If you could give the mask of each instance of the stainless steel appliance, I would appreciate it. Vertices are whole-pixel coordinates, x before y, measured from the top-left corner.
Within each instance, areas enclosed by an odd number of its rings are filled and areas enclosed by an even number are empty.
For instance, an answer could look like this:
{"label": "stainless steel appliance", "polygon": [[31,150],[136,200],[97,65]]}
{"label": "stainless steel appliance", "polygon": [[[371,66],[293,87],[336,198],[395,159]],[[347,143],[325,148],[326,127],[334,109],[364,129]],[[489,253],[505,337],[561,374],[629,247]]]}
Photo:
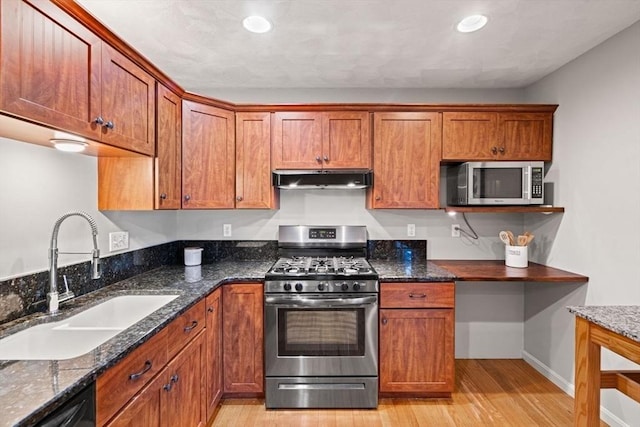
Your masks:
{"label": "stainless steel appliance", "polygon": [[452,205],[531,205],[544,203],[544,162],[530,162],[526,161],[506,162],[469,162],[454,166],[450,166],[447,170],[447,204]]}
{"label": "stainless steel appliance", "polygon": [[377,274],[366,260],[366,228],[362,226],[280,226],[278,244],[281,257],[266,275],[265,290],[265,369],[266,379],[265,402],[267,408],[376,408],[378,399],[378,304],[379,290]]}

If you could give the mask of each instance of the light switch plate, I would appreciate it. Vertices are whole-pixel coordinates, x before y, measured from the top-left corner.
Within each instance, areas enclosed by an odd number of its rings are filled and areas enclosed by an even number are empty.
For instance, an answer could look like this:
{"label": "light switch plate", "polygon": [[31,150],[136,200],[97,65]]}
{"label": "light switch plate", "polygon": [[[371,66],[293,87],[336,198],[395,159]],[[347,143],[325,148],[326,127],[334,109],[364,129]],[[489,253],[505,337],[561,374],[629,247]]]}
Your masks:
{"label": "light switch plate", "polygon": [[451,237],[460,237],[460,225],[458,224],[452,224],[451,229]]}
{"label": "light switch plate", "polygon": [[407,224],[407,236],[410,237],[415,237],[416,233],[416,228],[415,224]]}
{"label": "light switch plate", "polygon": [[232,235],[232,228],[231,224],[223,224],[223,236],[226,237],[231,237]]}

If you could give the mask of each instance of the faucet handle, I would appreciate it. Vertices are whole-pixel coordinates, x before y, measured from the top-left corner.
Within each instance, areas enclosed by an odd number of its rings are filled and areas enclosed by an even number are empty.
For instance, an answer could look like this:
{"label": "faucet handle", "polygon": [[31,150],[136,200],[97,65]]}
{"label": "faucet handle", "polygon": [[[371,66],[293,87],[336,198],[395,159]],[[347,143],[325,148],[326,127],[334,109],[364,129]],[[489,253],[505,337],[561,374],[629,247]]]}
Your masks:
{"label": "faucet handle", "polygon": [[68,293],[69,291],[69,289],[67,277],[66,275],[63,275],[63,280],[65,287],[65,293]]}

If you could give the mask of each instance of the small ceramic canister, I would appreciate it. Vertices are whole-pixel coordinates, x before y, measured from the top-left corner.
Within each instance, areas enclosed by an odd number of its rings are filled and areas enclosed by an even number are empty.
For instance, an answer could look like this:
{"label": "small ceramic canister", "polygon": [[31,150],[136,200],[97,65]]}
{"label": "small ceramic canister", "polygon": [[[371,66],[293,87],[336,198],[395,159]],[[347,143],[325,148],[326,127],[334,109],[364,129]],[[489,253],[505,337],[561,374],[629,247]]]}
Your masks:
{"label": "small ceramic canister", "polygon": [[184,250],[184,262],[185,266],[195,266],[201,264],[203,248],[191,247],[186,247]]}

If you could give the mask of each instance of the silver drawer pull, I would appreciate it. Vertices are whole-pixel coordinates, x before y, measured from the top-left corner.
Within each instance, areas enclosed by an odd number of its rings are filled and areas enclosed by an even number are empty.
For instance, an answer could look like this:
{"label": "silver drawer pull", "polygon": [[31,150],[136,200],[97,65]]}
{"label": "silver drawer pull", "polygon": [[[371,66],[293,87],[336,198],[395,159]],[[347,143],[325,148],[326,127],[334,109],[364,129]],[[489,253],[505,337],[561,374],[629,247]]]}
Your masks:
{"label": "silver drawer pull", "polygon": [[426,294],[423,293],[419,294],[410,293],[409,296],[409,298],[416,299],[421,299],[426,298]]}

